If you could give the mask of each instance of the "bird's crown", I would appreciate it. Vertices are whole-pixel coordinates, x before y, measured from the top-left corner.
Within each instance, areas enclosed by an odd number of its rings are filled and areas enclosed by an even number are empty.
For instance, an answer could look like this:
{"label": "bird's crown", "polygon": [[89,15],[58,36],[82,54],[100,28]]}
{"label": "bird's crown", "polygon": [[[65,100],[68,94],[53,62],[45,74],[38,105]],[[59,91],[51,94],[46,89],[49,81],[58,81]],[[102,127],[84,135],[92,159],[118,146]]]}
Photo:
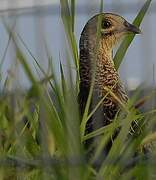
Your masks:
{"label": "bird's crown", "polygon": [[96,39],[99,33],[100,37],[100,38],[103,42],[105,44],[109,45],[110,50],[111,49],[127,34],[133,33],[134,34],[139,34],[141,33],[140,29],[132,24],[131,24],[122,17],[119,15],[111,13],[101,13],[92,17],[86,24],[82,32],[81,36],[85,36],[90,41],[95,42],[95,38]]}
{"label": "bird's crown", "polygon": [[131,24],[128,22],[122,17],[116,14],[110,13],[101,13],[92,17],[87,23],[85,27],[86,28],[92,27],[92,31],[93,30],[97,29],[95,30],[97,31],[99,25],[101,34],[107,36],[107,35],[118,34],[134,33],[137,34],[141,33],[140,29],[132,24]]}

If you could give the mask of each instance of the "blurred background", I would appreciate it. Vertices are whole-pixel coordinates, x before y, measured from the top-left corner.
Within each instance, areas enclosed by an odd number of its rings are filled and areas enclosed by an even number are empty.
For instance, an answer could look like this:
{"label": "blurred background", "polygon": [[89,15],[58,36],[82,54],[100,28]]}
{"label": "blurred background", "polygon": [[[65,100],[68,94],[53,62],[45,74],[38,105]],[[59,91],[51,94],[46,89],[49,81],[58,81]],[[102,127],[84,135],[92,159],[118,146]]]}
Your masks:
{"label": "blurred background", "polygon": [[[0,88],[2,88],[7,77],[9,77],[15,80],[10,85],[10,90],[15,89],[27,89],[30,85],[21,67],[16,60],[16,56],[13,43],[9,40],[9,36],[6,31],[3,24],[5,20],[9,27],[13,30],[21,37],[25,44],[43,68],[48,71],[47,49],[51,55],[55,67],[55,71],[59,74],[59,62],[61,61],[65,67],[67,66],[66,61],[66,54],[67,46],[65,34],[60,14],[60,4],[59,0],[0,0],[0,73]],[[156,65],[156,38],[155,34],[156,30],[156,23],[154,23],[156,18],[156,3],[153,1],[141,25],[142,35],[137,35],[128,51],[120,68],[121,79],[122,79],[127,89],[132,90],[136,89],[139,85],[143,84],[147,88],[156,86],[156,71],[155,73]],[[132,22],[145,1],[143,0],[108,0],[104,0],[104,11],[116,13],[121,15],[130,22]],[[75,34],[77,41],[77,46],[79,43],[80,33],[88,19],[99,12],[100,0],[78,0],[76,8]],[[23,51],[28,58],[29,63],[38,77],[39,75],[35,68],[34,61],[23,45],[21,44]]]}

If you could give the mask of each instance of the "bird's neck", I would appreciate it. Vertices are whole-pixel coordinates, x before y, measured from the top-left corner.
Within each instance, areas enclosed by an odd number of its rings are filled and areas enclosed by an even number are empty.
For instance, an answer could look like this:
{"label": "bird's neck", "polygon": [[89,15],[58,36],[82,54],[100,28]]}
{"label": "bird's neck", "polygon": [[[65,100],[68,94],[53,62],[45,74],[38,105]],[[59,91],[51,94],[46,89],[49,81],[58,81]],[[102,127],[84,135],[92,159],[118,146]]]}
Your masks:
{"label": "bird's neck", "polygon": [[86,38],[82,38],[80,44],[80,73],[81,85],[90,86],[90,84],[92,76],[94,70],[96,71],[95,82],[96,85],[101,89],[107,86],[110,88],[116,84],[119,79],[119,76],[114,66],[114,64],[112,56],[112,49],[110,45],[106,41],[102,40],[100,40],[97,46],[95,45],[96,43],[94,39],[91,39],[91,40],[85,37]]}

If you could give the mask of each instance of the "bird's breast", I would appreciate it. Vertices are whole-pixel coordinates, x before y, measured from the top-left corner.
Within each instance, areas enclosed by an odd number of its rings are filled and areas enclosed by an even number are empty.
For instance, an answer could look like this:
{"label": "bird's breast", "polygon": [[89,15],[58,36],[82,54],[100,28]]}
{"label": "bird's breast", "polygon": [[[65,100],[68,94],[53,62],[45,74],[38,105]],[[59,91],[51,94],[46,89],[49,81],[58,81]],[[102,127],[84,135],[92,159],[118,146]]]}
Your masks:
{"label": "bird's breast", "polygon": [[97,59],[96,68],[96,76],[95,80],[96,82],[96,86],[102,91],[104,91],[104,88],[107,87],[111,89],[113,90],[111,91],[115,91],[119,82],[119,77],[118,73],[113,65],[109,62],[105,62],[98,60]]}

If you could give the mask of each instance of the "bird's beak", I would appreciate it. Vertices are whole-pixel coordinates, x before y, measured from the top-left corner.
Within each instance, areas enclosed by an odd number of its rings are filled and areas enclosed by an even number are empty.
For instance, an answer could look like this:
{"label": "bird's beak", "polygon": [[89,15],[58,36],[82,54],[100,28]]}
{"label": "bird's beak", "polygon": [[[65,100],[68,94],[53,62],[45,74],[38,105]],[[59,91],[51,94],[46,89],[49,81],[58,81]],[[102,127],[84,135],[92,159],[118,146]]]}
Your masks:
{"label": "bird's beak", "polygon": [[125,27],[125,31],[128,32],[136,34],[141,34],[141,30],[137,27],[135,25],[131,24],[126,21],[125,21],[124,25]]}

